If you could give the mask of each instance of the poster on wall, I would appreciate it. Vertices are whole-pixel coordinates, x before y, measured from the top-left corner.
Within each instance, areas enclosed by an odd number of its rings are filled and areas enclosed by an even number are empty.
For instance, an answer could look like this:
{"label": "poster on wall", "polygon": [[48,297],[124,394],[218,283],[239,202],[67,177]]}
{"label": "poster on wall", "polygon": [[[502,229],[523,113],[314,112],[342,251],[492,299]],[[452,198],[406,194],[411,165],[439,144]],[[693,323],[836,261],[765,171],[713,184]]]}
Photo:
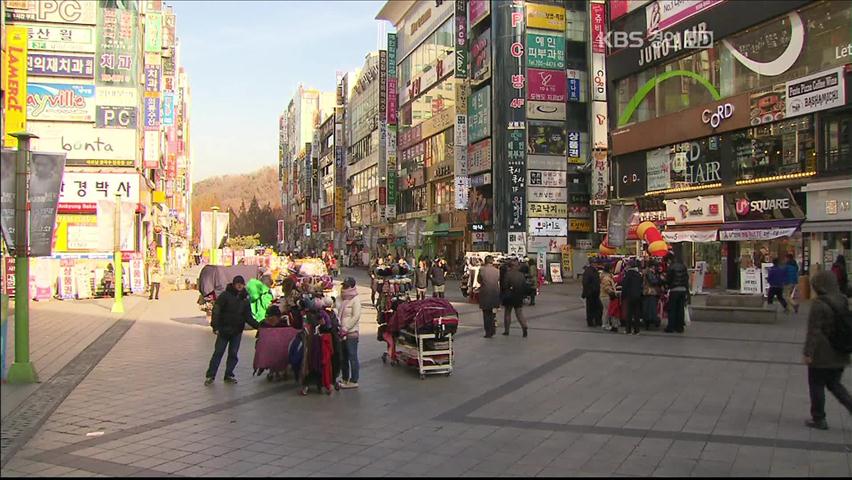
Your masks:
{"label": "poster on wall", "polygon": [[531,154],[544,154],[565,156],[566,152],[566,138],[567,132],[563,124],[529,124],[529,137],[528,152]]}
{"label": "poster on wall", "polygon": [[28,120],[51,121],[93,122],[95,118],[95,86],[77,84],[32,82],[27,85],[27,116]]}
{"label": "poster on wall", "polygon": [[647,152],[646,157],[646,167],[647,191],[654,191],[667,189],[671,187],[671,175],[670,148],[661,148]]}

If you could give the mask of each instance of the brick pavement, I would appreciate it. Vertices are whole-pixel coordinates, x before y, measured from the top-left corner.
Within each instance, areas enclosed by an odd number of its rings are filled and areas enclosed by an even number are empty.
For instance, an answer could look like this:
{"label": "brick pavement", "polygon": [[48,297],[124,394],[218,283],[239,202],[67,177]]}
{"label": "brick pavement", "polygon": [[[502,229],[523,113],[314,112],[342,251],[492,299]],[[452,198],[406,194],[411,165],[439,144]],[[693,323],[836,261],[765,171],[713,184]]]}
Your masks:
{"label": "brick pavement", "polygon": [[[850,476],[852,433],[849,417],[831,397],[827,403],[829,432],[811,431],[802,425],[809,409],[804,367],[798,364],[805,319],[791,315],[775,326],[693,323],[683,337],[651,332],[635,337],[586,328],[580,298],[553,285],[526,314],[531,318],[531,337],[523,340],[516,328],[508,338],[481,339],[481,317],[474,305],[462,305],[462,329],[457,338],[457,371],[450,377],[432,377],[420,382],[411,370],[383,365],[379,359],[384,344],[374,341],[374,314],[365,308],[361,344],[362,378],[360,390],[299,397],[291,383],[271,384],[250,374],[254,335],[248,332],[242,344],[237,387],[218,382],[206,389],[201,382],[214,341],[189,292],[177,292],[151,307],[57,409],[32,440],[3,468],[3,476],[92,475],[267,476],[552,476],[556,475],[755,476],[779,475]],[[362,287],[361,302],[368,302],[369,292]],[[100,437],[85,437],[91,431],[104,431]]]}

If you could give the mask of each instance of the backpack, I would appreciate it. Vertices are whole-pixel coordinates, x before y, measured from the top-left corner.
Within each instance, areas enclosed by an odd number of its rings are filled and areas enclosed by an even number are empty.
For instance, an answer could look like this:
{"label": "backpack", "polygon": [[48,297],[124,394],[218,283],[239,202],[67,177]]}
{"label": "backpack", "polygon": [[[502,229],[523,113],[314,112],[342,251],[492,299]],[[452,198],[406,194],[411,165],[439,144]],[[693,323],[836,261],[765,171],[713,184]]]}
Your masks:
{"label": "backpack", "polygon": [[827,338],[833,349],[839,353],[848,354],[852,353],[852,312],[847,307],[842,311],[835,309],[832,305],[827,302],[823,301],[834,313],[834,319],[832,331]]}

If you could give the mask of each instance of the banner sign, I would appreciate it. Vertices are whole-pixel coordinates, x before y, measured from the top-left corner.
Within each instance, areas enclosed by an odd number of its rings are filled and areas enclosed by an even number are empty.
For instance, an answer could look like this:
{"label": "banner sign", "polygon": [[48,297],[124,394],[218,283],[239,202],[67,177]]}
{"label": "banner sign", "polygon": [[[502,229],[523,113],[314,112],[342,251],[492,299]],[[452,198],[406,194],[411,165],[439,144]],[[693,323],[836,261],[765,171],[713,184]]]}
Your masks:
{"label": "banner sign", "polygon": [[468,146],[468,173],[472,175],[478,173],[485,171],[490,171],[492,167],[491,148],[491,139],[486,139],[482,141]]}
{"label": "banner sign", "polygon": [[15,176],[16,164],[16,150],[7,149],[3,149],[0,159],[0,230],[2,230],[3,239],[10,250],[14,249],[16,228],[15,223],[16,180]]}
{"label": "banner sign", "polygon": [[145,48],[145,52],[160,52],[162,48],[163,29],[162,20],[162,14],[158,12],[148,12],[145,17],[145,30],[144,34]]}
{"label": "banner sign", "polygon": [[531,33],[527,33],[527,66],[531,68],[537,68],[555,70],[563,70],[565,67],[565,37],[561,35],[552,35]]}
{"label": "banner sign", "polygon": [[719,241],[758,241],[769,240],[777,238],[789,237],[793,235],[797,229],[794,227],[789,228],[774,228],[760,229],[738,230],[719,230]]}
{"label": "banner sign", "polygon": [[590,6],[591,28],[591,44],[593,53],[603,54],[606,53],[606,32],[605,9],[604,3],[591,3]]}
{"label": "banner sign", "polygon": [[468,206],[469,186],[467,148],[469,141],[467,108],[468,102],[468,86],[466,81],[462,80],[457,80],[455,91],[456,114],[453,145],[455,166],[454,164],[455,206],[456,210],[465,210]]}
{"label": "banner sign", "polygon": [[529,84],[527,99],[532,100],[552,102],[565,102],[567,98],[567,79],[565,75],[562,71],[556,71],[528,68],[527,72]]}
{"label": "banner sign", "polygon": [[591,53],[592,67],[591,71],[592,79],[592,100],[605,102],[607,98],[606,87],[607,80],[606,73],[606,67],[604,54],[600,53]]}
{"label": "banner sign", "polygon": [[592,220],[588,219],[569,218],[568,223],[568,231],[573,232],[592,233]]}
{"label": "banner sign", "polygon": [[17,139],[8,134],[26,131],[27,109],[27,63],[28,55],[27,32],[26,28],[15,26],[7,26],[6,31],[6,36],[3,40],[6,51],[3,56],[2,69],[3,94],[4,105],[3,105],[5,133],[3,140],[3,146],[16,149],[18,143]]}
{"label": "banner sign", "polygon": [[47,153],[33,152],[31,159],[31,172],[29,181],[28,200],[30,204],[29,227],[29,240],[30,256],[35,257],[52,255],[52,244],[58,203],[65,164],[65,153]]}
{"label": "banner sign", "polygon": [[146,97],[143,99],[144,107],[144,125],[146,129],[157,129],[160,125],[160,99],[153,97]]}
{"label": "banner sign", "polygon": [[[136,157],[137,136],[135,130],[125,129],[95,129],[93,124],[70,123],[48,123],[40,122],[31,124],[27,129],[40,137],[32,140],[33,150],[48,152],[67,152],[67,167],[80,164],[71,160],[83,160],[87,161],[96,160],[128,160],[132,162]],[[88,166],[107,165],[99,163],[83,163]]]}
{"label": "banner sign", "polygon": [[646,167],[647,191],[656,191],[671,188],[671,169],[670,154],[671,148],[666,147],[646,152]]}
{"label": "banner sign", "polygon": [[[114,225],[116,221],[116,206],[115,197],[113,196],[106,200],[99,200],[97,209],[98,225],[99,249],[103,251],[111,251],[115,248],[114,229]],[[135,238],[135,217],[136,203],[122,200],[119,207],[120,211],[119,222],[119,249],[124,252],[134,250]]]}
{"label": "banner sign", "polygon": [[144,143],[143,164],[144,168],[151,169],[155,169],[159,168],[160,146],[160,133],[156,130],[146,130],[144,133]]}
{"label": "banner sign", "polygon": [[387,121],[389,125],[397,125],[398,121],[398,100],[399,96],[398,87],[397,62],[397,37],[396,33],[388,33],[387,44],[388,51],[387,70],[387,96],[388,100]]}
{"label": "banner sign", "polygon": [[670,200],[664,200],[666,210],[667,224],[672,225],[703,224],[720,223],[724,221],[724,208],[723,200],[721,195],[710,195],[701,197]]}
{"label": "banner sign", "polygon": [[50,121],[68,121],[91,122],[95,120],[95,87],[91,85],[48,83],[29,83],[27,89],[27,116],[29,120]]}
{"label": "banner sign", "polygon": [[663,239],[670,243],[690,242],[699,243],[707,243],[716,241],[717,232],[716,228],[711,230],[688,230],[666,231],[662,232]]}
{"label": "banner sign", "polygon": [[568,208],[567,204],[561,203],[532,203],[532,202],[527,205],[529,218],[567,218],[568,214]]}
{"label": "banner sign", "polygon": [[567,155],[569,158],[581,158],[581,146],[580,148],[581,140],[580,141],[581,136],[580,132],[574,131],[568,131],[567,134]]}
{"label": "banner sign", "polygon": [[104,106],[114,106],[137,107],[138,103],[137,88],[102,86],[98,86],[96,90],[96,104]]}
{"label": "banner sign", "polygon": [[566,119],[566,103],[527,101],[526,103],[527,117],[530,119],[535,119],[561,121]]}
{"label": "banner sign", "polygon": [[161,65],[157,64],[152,64],[146,63],[144,69],[145,93],[159,94],[161,90]]}
{"label": "banner sign", "polygon": [[175,122],[175,108],[174,101],[175,97],[174,93],[170,92],[164,92],[163,94],[161,108],[162,106],[161,118],[163,126],[173,126]]}
{"label": "banner sign", "polygon": [[608,197],[609,179],[609,168],[608,155],[606,150],[600,150],[596,149],[592,151],[591,200],[591,205],[605,205]]}
{"label": "banner sign", "polygon": [[467,77],[468,58],[467,43],[468,32],[467,31],[467,0],[455,0],[455,22],[456,26],[455,33],[455,68],[454,77],[463,79]]}
{"label": "banner sign", "polygon": [[524,228],[526,221],[525,207],[526,201],[526,145],[525,132],[521,130],[511,130],[509,133],[509,141],[507,147],[507,158],[509,178],[510,194],[512,209],[509,219],[509,227],[512,231]]}
{"label": "banner sign", "polygon": [[121,9],[107,8],[98,8],[97,83],[102,84],[133,86],[137,83],[137,76],[136,27],[137,17],[134,11]]}
{"label": "banner sign", "polygon": [[477,84],[491,77],[491,29],[489,28],[479,35],[471,44],[471,70],[471,82]]}
{"label": "banner sign", "polygon": [[97,2],[81,0],[19,0],[17,1],[5,1],[5,15],[7,21],[22,22],[41,22],[71,24],[94,25],[96,21],[96,10],[98,6]]}
{"label": "banner sign", "polygon": [[587,84],[588,74],[584,71],[582,71],[571,69],[566,70],[567,84],[567,98],[569,102],[587,102]]}
{"label": "banner sign", "polygon": [[135,204],[139,202],[140,186],[139,173],[88,173],[66,172],[62,180],[59,197],[59,201],[66,204],[96,203],[103,200],[114,202],[115,194],[120,194],[123,202],[129,202]]}
{"label": "banner sign", "polygon": [[165,13],[163,16],[163,31],[162,48],[169,48],[175,46],[176,28],[176,16],[173,14]]}
{"label": "banner sign", "polygon": [[468,6],[468,22],[471,29],[487,16],[490,14],[491,8],[491,0],[470,0]]}
{"label": "banner sign", "polygon": [[21,24],[19,25],[28,29],[28,49],[33,50],[43,50],[55,52],[72,52],[95,53],[95,32],[94,27],[74,27],[66,25]]}
{"label": "banner sign", "polygon": [[607,107],[607,103],[603,101],[592,101],[592,145],[594,149],[608,149],[608,128]]}
{"label": "banner sign", "polygon": [[567,172],[563,171],[535,170],[528,170],[528,186],[557,187],[567,187]]}
{"label": "banner sign", "polygon": [[468,137],[469,143],[474,143],[491,135],[491,87],[488,85],[475,91],[470,95],[468,103],[469,105],[468,116],[469,122]]}
{"label": "banner sign", "polygon": [[138,116],[136,107],[106,106],[96,106],[96,128],[115,128],[136,129],[138,123],[137,118]]}
{"label": "banner sign", "polygon": [[529,218],[529,228],[528,232],[530,235],[541,236],[567,236],[568,230],[568,220],[564,218]]}
{"label": "banner sign", "polygon": [[[525,40],[524,8],[523,3],[517,3],[513,2],[510,7],[511,36],[505,39],[511,41],[509,50],[511,56],[517,60],[516,74],[510,76],[512,96],[507,101],[510,107],[508,118],[508,129],[525,129],[525,103],[528,78],[531,73],[525,71]],[[515,70],[514,65],[515,60],[510,60],[508,65],[511,70]],[[521,222],[518,228],[523,230],[525,222]]]}
{"label": "banner sign", "polygon": [[35,76],[77,78],[94,79],[95,75],[95,70],[94,57],[90,55],[50,54],[51,53],[31,53],[27,59],[27,74]]}
{"label": "banner sign", "polygon": [[559,31],[561,32],[565,30],[566,20],[565,8],[557,6],[528,3],[526,5],[527,26],[531,28],[535,28]]}
{"label": "banner sign", "polygon": [[527,193],[531,202],[548,202],[563,203],[567,202],[567,188],[536,187],[528,187]]}
{"label": "banner sign", "polygon": [[556,124],[537,124],[529,126],[529,146],[528,151],[530,154],[547,155],[554,155],[565,156],[566,152],[566,139],[567,131],[562,123]]}
{"label": "banner sign", "polygon": [[786,83],[786,117],[808,114],[819,111],[843,106],[846,100],[844,89],[844,68],[843,66],[791,81]]}

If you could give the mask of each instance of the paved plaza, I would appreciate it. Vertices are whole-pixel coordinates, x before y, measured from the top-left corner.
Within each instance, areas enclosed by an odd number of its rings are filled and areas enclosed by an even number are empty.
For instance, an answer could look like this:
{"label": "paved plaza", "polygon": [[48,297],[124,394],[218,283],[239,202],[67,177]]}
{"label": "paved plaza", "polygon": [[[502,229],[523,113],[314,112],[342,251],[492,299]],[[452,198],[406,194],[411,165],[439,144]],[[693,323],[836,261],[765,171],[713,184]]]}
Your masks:
{"label": "paved plaza", "polygon": [[[375,320],[364,271],[354,270],[364,306],[360,347],[362,367],[360,389],[300,397],[293,382],[270,383],[252,375],[254,332],[246,332],[240,351],[239,385],[225,385],[220,378],[208,388],[202,382],[215,339],[195,302],[197,294],[191,291],[166,292],[158,303],[133,296],[123,317],[113,316],[98,302],[51,302],[33,306],[33,357],[44,381],[36,387],[3,386],[3,401],[24,397],[2,413],[2,476],[707,476],[852,476],[852,420],[831,395],[827,400],[828,432],[805,428],[809,407],[805,367],[800,363],[807,308],[772,325],[741,325],[695,321],[682,336],[652,331],[633,336],[586,328],[578,284],[547,286],[534,307],[524,307],[532,329],[525,340],[515,324],[511,336],[483,339],[481,314],[476,306],[462,302],[454,283],[447,289],[461,314],[462,325],[456,339],[456,370],[451,377],[435,376],[421,381],[411,368],[387,366],[379,360],[385,344],[375,341]],[[852,385],[848,371],[843,382]]]}

